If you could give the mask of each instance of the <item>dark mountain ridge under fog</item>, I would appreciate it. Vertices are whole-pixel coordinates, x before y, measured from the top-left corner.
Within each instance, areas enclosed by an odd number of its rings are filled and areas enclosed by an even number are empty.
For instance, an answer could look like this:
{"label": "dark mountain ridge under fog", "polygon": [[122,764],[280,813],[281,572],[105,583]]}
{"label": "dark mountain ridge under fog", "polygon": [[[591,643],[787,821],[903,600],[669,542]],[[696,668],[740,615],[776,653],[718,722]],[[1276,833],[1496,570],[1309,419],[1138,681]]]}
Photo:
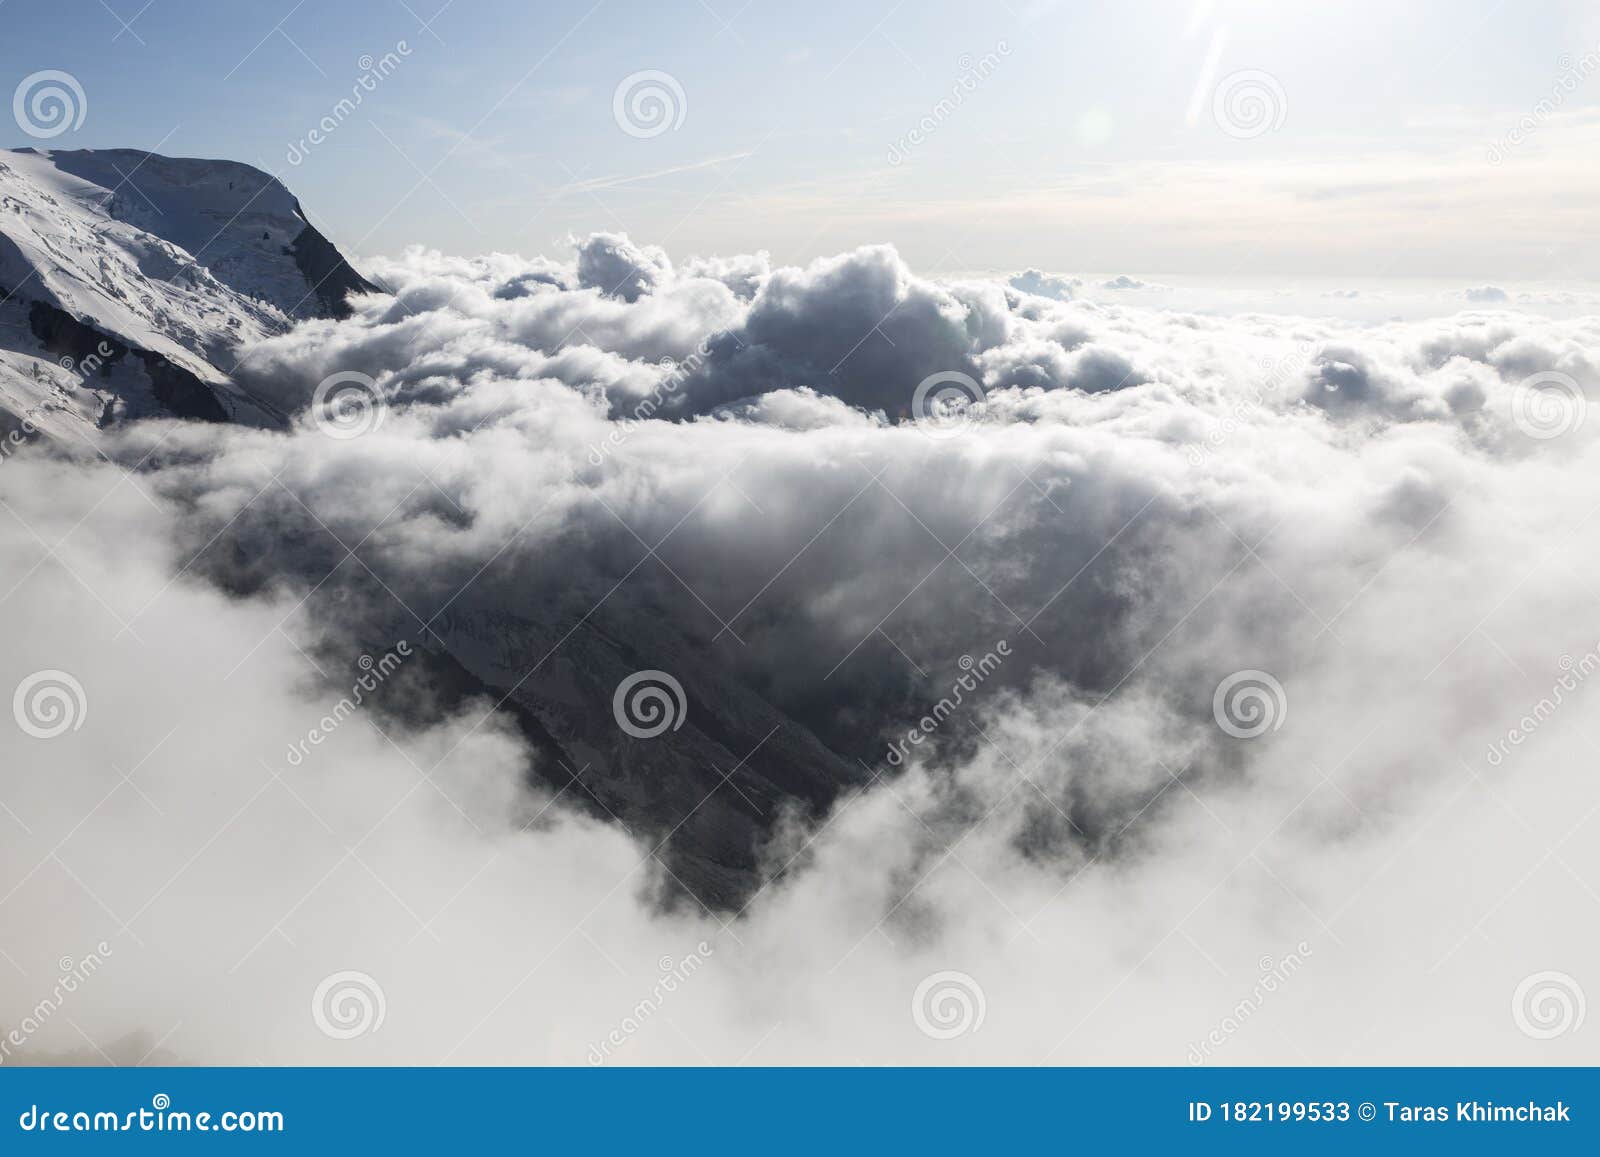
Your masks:
{"label": "dark mountain ridge under fog", "polygon": [[[819,816],[843,786],[865,780],[863,768],[830,750],[806,727],[705,654],[667,613],[642,613],[556,580],[538,611],[496,592],[491,580],[474,583],[428,618],[385,594],[378,577],[341,561],[345,545],[298,538],[242,519],[213,542],[198,540],[191,570],[240,595],[282,585],[318,593],[306,605],[324,629],[316,652],[330,671],[408,639],[417,658],[369,703],[389,727],[426,723],[471,704],[495,704],[530,744],[535,771],[573,806],[667,842],[660,850],[667,894],[689,893],[711,907],[735,906],[759,879],[760,848],[780,818]],[[309,320],[347,318],[349,294],[380,293],[310,224],[295,198],[275,179],[244,163],[171,158],[129,149],[42,152],[25,149],[0,155],[0,386],[0,432],[72,453],[139,419],[173,418],[279,429],[293,420],[292,409],[249,389],[234,373],[253,345]],[[638,740],[619,729],[612,706],[615,688],[636,671],[673,670],[688,700],[687,715],[665,743]]]}

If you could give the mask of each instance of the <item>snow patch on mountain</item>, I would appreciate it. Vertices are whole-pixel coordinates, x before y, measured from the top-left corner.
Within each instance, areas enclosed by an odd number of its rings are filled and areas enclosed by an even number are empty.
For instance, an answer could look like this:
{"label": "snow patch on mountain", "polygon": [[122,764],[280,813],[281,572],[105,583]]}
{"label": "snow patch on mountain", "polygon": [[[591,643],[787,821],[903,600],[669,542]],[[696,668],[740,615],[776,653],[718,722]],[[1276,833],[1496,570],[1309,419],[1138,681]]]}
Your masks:
{"label": "snow patch on mountain", "polygon": [[46,431],[63,420],[97,425],[164,412],[274,425],[282,416],[235,387],[231,376],[243,350],[262,339],[285,333],[301,320],[345,314],[344,295],[373,289],[309,223],[292,194],[274,177],[237,162],[169,158],[137,150],[21,151],[0,153],[0,406]]}

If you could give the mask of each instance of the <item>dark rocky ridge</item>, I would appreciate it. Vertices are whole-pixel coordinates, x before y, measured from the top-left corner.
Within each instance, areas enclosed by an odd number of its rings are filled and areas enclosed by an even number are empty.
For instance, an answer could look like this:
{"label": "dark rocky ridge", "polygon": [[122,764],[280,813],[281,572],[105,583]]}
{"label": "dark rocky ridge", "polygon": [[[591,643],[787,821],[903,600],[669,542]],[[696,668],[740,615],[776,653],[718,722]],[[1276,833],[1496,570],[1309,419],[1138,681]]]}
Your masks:
{"label": "dark rocky ridge", "polygon": [[175,416],[213,422],[226,422],[230,417],[211,388],[192,373],[159,353],[134,349],[102,332],[77,320],[63,310],[41,301],[32,301],[29,306],[29,323],[33,334],[47,352],[71,359],[80,367],[94,359],[98,364],[97,372],[103,376],[131,352],[136,354],[152,384],[152,391],[157,400]]}
{"label": "dark rocky ridge", "polygon": [[322,316],[343,319],[353,312],[347,301],[349,294],[377,292],[378,288],[355,271],[333,245],[308,222],[303,230],[286,250],[311,285]]}

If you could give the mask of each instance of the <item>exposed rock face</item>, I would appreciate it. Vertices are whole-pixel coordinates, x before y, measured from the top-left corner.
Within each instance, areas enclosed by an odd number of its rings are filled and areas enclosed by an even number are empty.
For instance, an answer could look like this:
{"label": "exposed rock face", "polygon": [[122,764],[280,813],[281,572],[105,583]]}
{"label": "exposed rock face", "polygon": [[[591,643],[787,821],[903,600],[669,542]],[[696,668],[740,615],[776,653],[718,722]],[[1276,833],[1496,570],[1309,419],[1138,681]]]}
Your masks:
{"label": "exposed rock face", "polygon": [[[771,835],[788,821],[815,822],[841,793],[871,776],[828,732],[832,719],[810,719],[728,664],[714,643],[662,605],[615,598],[562,565],[560,550],[510,578],[454,576],[462,591],[425,626],[385,593],[338,585],[350,580],[324,531],[288,535],[299,514],[270,519],[257,535],[255,520],[286,494],[274,492],[241,519],[197,541],[193,572],[238,595],[297,578],[322,593],[310,606],[314,614],[339,587],[327,638],[373,654],[406,637],[415,656],[371,704],[380,717],[424,725],[458,711],[493,711],[513,725],[535,754],[529,768],[567,802],[642,837],[664,871],[665,900],[736,912],[777,866],[763,861]],[[305,320],[349,316],[348,296],[375,290],[311,224],[293,196],[268,174],[231,162],[178,160],[130,150],[41,153],[0,153],[0,411],[0,429],[78,449],[99,429],[148,417],[272,426],[288,417],[246,389],[261,383],[237,367],[248,348]],[[666,675],[677,697],[670,728],[625,727],[615,694],[639,675]],[[343,667],[350,656],[334,651],[327,669]]]}
{"label": "exposed rock face", "polygon": [[[29,303],[30,329],[43,348],[71,362],[87,382],[97,377],[109,380],[114,369],[129,353],[128,347],[100,331],[79,322],[63,310],[40,301]],[[136,350],[137,357],[151,383],[152,394],[174,416],[216,422],[228,421],[229,415],[212,389],[191,372],[160,354],[146,350]],[[102,426],[111,415],[110,410],[102,412]]]}
{"label": "exposed rock face", "polygon": [[331,243],[308,223],[289,248],[290,254],[312,288],[321,316],[341,318],[348,317],[352,311],[346,299],[353,293],[376,292],[376,287],[358,274]]}
{"label": "exposed rock face", "polygon": [[244,348],[308,318],[349,316],[348,295],[375,290],[310,223],[294,196],[272,176],[237,162],[173,158],[127,149],[40,152],[25,148],[0,154],[0,383],[0,416],[12,424],[26,422],[48,437],[78,434],[109,423],[160,415],[277,426],[285,415],[234,386],[233,371]]}

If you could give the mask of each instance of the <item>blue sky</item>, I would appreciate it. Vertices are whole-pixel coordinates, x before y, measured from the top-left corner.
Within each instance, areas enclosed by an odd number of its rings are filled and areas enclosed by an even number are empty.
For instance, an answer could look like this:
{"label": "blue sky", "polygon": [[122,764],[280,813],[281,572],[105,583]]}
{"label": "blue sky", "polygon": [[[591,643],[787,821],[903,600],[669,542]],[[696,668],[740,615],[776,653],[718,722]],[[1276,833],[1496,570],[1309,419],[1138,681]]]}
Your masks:
{"label": "blue sky", "polygon": [[[915,267],[932,273],[1024,267],[1219,276],[1301,274],[1567,280],[1589,278],[1599,255],[1584,229],[1596,191],[1591,162],[1600,79],[1583,65],[1600,40],[1600,13],[1577,3],[1425,2],[937,3],[850,2],[516,3],[506,0],[203,3],[176,0],[0,0],[0,89],[47,68],[71,73],[88,103],[82,127],[38,142],[3,120],[8,146],[127,147],[246,160],[278,173],[337,242],[368,255],[422,243],[453,252],[553,252],[567,234],[619,229],[678,254],[765,250],[790,263],[871,241],[895,242]],[[612,101],[623,78],[648,69],[670,75],[681,123],[649,137],[622,131]],[[1224,132],[1213,106],[1218,84],[1237,73],[1268,76],[1272,125],[1257,135]],[[396,53],[402,41],[409,53],[296,165],[289,153],[358,83],[364,58]],[[1578,79],[1494,165],[1484,159],[1566,76]],[[963,85],[959,107],[936,110]]]}

